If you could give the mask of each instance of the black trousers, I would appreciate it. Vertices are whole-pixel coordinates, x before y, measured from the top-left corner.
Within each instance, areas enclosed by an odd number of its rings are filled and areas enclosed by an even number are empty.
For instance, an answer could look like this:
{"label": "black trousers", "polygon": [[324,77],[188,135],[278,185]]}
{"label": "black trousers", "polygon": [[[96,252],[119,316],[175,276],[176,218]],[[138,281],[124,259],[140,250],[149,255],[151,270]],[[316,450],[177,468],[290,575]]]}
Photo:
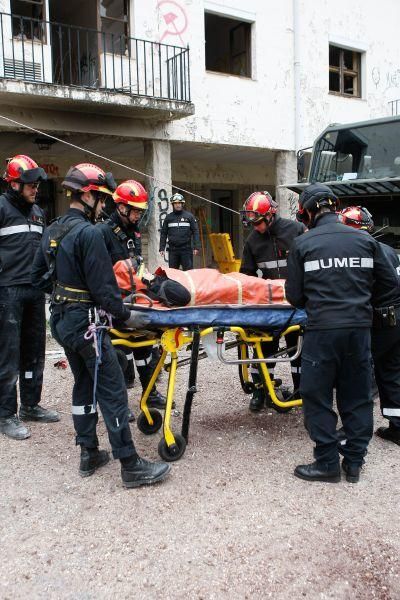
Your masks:
{"label": "black trousers", "polygon": [[335,386],[337,406],[348,442],[342,448],[346,463],[361,466],[373,431],[373,404],[371,394],[371,370],[370,329],[340,329],[335,330],[306,331],[304,338],[300,391],[303,402],[305,426],[315,444],[314,456],[318,463],[328,467],[336,467],[339,462],[336,433],[337,415],[333,408],[333,390]]}
{"label": "black trousers", "polygon": [[[63,346],[74,377],[74,384],[72,396],[72,408],[73,420],[76,433],[76,443],[89,448],[98,447],[98,441],[96,430],[98,415],[93,402],[93,388],[96,360],[96,355],[93,343],[85,340],[84,335],[88,326],[88,309],[77,305],[54,308],[51,318],[51,326],[53,337]],[[108,335],[104,334],[102,345],[102,361],[98,368],[97,379],[96,400],[101,410],[107,430],[114,458],[123,458],[136,455],[128,420],[128,414],[127,393],[123,375],[115,350]]]}
{"label": "black trousers", "polygon": [[173,249],[169,246],[169,256],[168,254],[170,268],[179,269],[182,265],[182,270],[186,271],[187,270],[193,269],[193,249]]}
{"label": "black trousers", "polygon": [[40,403],[42,387],[45,357],[46,322],[45,317],[45,298],[44,294],[28,285],[20,285],[6,288],[0,287],[0,417],[8,417],[17,413],[17,392],[16,385],[19,377],[19,384],[21,404],[32,407]]}
{"label": "black trousers", "polygon": [[[300,385],[301,363],[301,355],[297,359],[290,363],[291,365],[291,372],[294,391],[298,390]],[[262,350],[265,357],[270,356],[278,352],[280,339],[279,338],[269,342],[262,343]],[[285,336],[286,346],[288,348],[296,348],[299,335],[297,332],[292,332]],[[252,376],[253,382],[257,387],[261,381],[260,369],[255,365],[250,366],[250,372]],[[272,379],[274,379],[275,373],[275,367],[276,363],[268,363],[267,366]],[[290,355],[294,355],[295,351],[290,352]]]}
{"label": "black trousers", "polygon": [[400,311],[398,311],[397,322],[395,327],[375,328],[372,329],[372,352],[374,364],[375,377],[379,393],[381,409],[382,415],[392,423],[395,427],[400,428]]}
{"label": "black trousers", "polygon": [[134,348],[121,345],[117,347],[124,352],[127,360],[127,367],[124,371],[124,379],[126,384],[133,382],[135,378],[134,364],[137,370],[143,391],[146,389],[151,378],[157,363],[154,364],[153,357],[153,347]]}

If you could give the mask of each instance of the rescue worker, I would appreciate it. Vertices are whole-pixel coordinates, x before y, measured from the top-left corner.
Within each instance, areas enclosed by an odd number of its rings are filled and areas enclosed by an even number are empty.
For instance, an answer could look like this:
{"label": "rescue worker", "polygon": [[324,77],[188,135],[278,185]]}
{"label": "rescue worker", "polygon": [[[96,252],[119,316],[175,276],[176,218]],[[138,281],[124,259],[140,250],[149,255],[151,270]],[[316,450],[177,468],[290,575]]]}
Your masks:
{"label": "rescue worker", "polygon": [[[278,205],[267,191],[258,191],[251,194],[245,202],[241,213],[244,226],[252,226],[252,230],[245,243],[240,272],[248,275],[257,276],[257,272],[261,271],[263,279],[287,279],[287,256],[293,240],[305,231],[304,225],[296,221],[280,217],[277,213]],[[269,406],[276,407],[266,395],[261,383],[261,376],[257,366],[251,366],[250,371],[256,388],[250,401],[249,409],[254,412],[260,411],[267,401]],[[293,384],[293,393],[298,390],[300,381],[300,357],[291,363],[291,368]],[[279,350],[279,337],[273,341],[262,343],[262,349],[265,357],[273,355]],[[286,343],[288,348],[297,347],[298,333],[292,333],[286,336]],[[274,378],[274,363],[269,363],[268,368],[272,378]],[[293,395],[288,392],[287,396]]]}
{"label": "rescue worker", "polygon": [[309,481],[339,482],[341,475],[336,433],[337,415],[333,408],[333,388],[336,387],[336,402],[347,439],[346,445],[342,447],[343,459],[342,466],[348,482],[358,482],[362,465],[373,430],[373,406],[371,394],[371,369],[370,330],[372,323],[372,310],[371,301],[374,282],[380,288],[382,297],[398,286],[397,277],[377,241],[365,232],[356,230],[340,223],[336,212],[338,200],[328,186],[317,183],[308,186],[300,196],[297,218],[308,226],[309,232],[294,241],[288,259],[288,277],[286,283],[286,295],[292,305],[306,310],[307,320],[302,356],[300,391],[303,402],[305,425],[315,445],[314,453],[315,463],[296,466],[294,475]]}
{"label": "rescue worker", "polygon": [[147,317],[136,311],[130,311],[123,303],[115,279],[111,261],[100,231],[91,223],[101,209],[105,194],[111,194],[116,187],[112,176],[95,165],[83,163],[70,168],[62,184],[70,200],[70,207],[66,214],[48,228],[34,260],[32,279],[35,286],[47,290],[53,286],[51,324],[53,337],[63,346],[74,377],[72,414],[76,435],[76,444],[81,446],[80,475],[86,477],[109,461],[108,451],[100,450],[96,430],[98,418],[96,403],[100,406],[108,434],[114,458],[120,460],[123,486],[130,488],[160,481],[165,478],[171,468],[163,463],[151,463],[139,457],[134,446],[128,421],[127,391],[115,350],[107,333],[98,341],[100,354],[96,352],[95,341],[87,338],[90,317],[95,318],[94,309],[100,307],[125,324],[129,328],[140,328],[147,324]]}
{"label": "rescue worker", "polygon": [[[400,292],[399,288],[393,288],[390,294],[382,292],[378,286],[374,291],[374,313],[371,344],[374,367],[375,378],[379,393],[382,416],[389,421],[389,427],[379,427],[376,432],[379,437],[400,445]],[[350,206],[342,210],[340,214],[343,223],[357,229],[365,230],[372,234],[374,227],[372,216],[366,208],[358,206]],[[399,256],[393,248],[380,242],[380,247],[400,278],[400,267]]]}
{"label": "rescue worker", "polygon": [[[141,252],[141,236],[138,224],[148,206],[148,196],[146,191],[140,183],[134,180],[129,180],[120,184],[113,194],[115,209],[109,219],[97,225],[102,234],[113,265],[118,261],[127,259],[132,260],[137,270],[142,261]],[[152,347],[134,348],[123,347],[128,360],[134,357],[137,369],[143,390],[145,390],[154,370],[152,363]],[[147,405],[154,408],[165,409],[166,399],[154,386],[149,396]]]}
{"label": "rescue worker", "polygon": [[170,200],[174,210],[165,217],[161,230],[159,250],[161,256],[164,256],[167,242],[169,247],[168,254],[169,268],[179,269],[182,265],[182,271],[193,269],[193,255],[198,255],[200,248],[200,241],[198,224],[193,214],[184,209],[185,201],[184,196],[179,193],[175,193]]}
{"label": "rescue worker", "polygon": [[[41,398],[45,353],[46,323],[45,314],[45,297],[43,293],[33,288],[31,284],[31,273],[32,257],[41,240],[45,224],[45,218],[42,210],[36,203],[36,196],[40,182],[48,179],[45,173],[30,156],[18,155],[8,161],[4,178],[8,183],[8,189],[0,198],[0,432],[14,439],[20,440],[30,437],[30,431],[21,421],[59,422],[58,412],[42,408],[39,404]],[[16,385],[19,377],[20,409],[17,417],[17,392]]]}

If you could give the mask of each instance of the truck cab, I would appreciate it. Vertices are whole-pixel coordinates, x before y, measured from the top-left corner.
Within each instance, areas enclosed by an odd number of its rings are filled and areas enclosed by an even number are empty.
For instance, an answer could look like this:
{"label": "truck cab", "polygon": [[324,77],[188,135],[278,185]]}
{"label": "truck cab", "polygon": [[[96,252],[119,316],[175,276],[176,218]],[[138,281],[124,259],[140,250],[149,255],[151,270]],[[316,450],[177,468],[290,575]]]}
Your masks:
{"label": "truck cab", "polygon": [[400,250],[400,116],[342,125],[338,124],[330,125],[318,137],[315,141],[310,155],[309,149],[299,150],[298,155],[298,183],[284,186],[299,194],[311,183],[319,182],[328,185],[339,198],[342,206],[359,205],[367,207],[372,215],[377,229],[383,228],[379,239]]}

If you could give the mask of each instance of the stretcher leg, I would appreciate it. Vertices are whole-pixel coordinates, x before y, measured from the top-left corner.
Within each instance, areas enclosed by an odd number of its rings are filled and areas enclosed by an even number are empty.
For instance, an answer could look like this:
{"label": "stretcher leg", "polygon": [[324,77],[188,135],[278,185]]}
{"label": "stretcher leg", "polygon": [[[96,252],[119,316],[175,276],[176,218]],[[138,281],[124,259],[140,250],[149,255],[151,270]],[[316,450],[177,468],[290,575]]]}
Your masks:
{"label": "stretcher leg", "polygon": [[149,382],[141,397],[140,406],[141,412],[137,420],[137,425],[140,431],[145,434],[148,435],[155,433],[159,430],[162,424],[162,417],[160,412],[156,408],[149,409],[147,405],[147,401],[150,393],[165,362],[167,354],[167,351],[164,350],[161,356]]}
{"label": "stretcher leg", "polygon": [[[249,367],[247,364],[239,364],[238,367],[241,386],[245,394],[249,394],[253,393],[255,388],[254,383],[250,380]],[[242,342],[238,346],[238,359],[248,359],[249,356],[247,344]]]}
{"label": "stretcher leg", "polygon": [[178,460],[185,453],[186,442],[182,435],[178,434],[173,434],[170,427],[170,422],[175,386],[177,363],[178,358],[176,350],[175,352],[171,352],[171,361],[169,373],[166,407],[165,409],[163,427],[163,437],[160,441],[158,448],[159,455],[165,460],[170,462]]}
{"label": "stretcher leg", "polygon": [[197,391],[196,386],[197,381],[198,363],[199,354],[200,334],[199,328],[195,328],[193,334],[193,338],[191,354],[190,371],[189,370],[188,389],[186,395],[183,414],[181,433],[187,444],[189,431],[192,403],[194,395]]}
{"label": "stretcher leg", "polygon": [[[302,405],[302,400],[298,399],[291,400],[287,401],[282,401],[278,398],[276,394],[275,387],[265,363],[260,363],[259,367],[262,374],[265,386],[268,392],[273,403],[277,406],[283,408],[289,408],[294,406],[298,406]],[[261,344],[258,340],[254,344],[255,349],[257,358],[264,359],[262,351]]]}

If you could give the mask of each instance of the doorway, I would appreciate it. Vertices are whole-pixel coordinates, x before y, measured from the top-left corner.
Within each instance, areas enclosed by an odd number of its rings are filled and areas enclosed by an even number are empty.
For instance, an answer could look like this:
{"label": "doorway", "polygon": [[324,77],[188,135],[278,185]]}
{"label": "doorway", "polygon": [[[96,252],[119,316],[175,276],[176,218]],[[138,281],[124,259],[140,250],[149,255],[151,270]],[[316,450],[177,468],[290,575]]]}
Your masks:
{"label": "doorway", "polygon": [[212,205],[211,210],[211,228],[213,233],[228,233],[230,236],[235,254],[236,258],[238,256],[239,250],[238,220],[237,215],[230,210],[223,208],[234,209],[235,191],[233,190],[228,190],[214,189],[210,191],[211,200],[219,204],[221,206]]}

